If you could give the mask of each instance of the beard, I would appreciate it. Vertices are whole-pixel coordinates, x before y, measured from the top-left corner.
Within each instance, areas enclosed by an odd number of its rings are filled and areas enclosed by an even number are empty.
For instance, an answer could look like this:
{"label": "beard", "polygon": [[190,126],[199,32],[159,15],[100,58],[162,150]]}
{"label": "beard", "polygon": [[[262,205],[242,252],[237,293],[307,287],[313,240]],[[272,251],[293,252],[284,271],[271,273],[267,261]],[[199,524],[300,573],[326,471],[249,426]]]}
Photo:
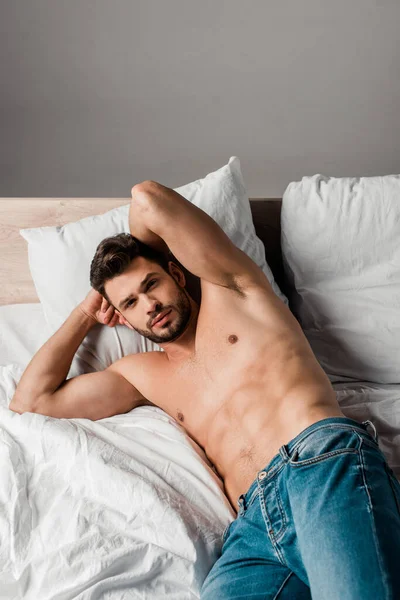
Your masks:
{"label": "beard", "polygon": [[175,340],[184,332],[190,319],[192,310],[190,301],[187,293],[183,288],[177,287],[178,294],[174,304],[172,307],[163,307],[160,313],[166,310],[173,309],[172,313],[168,315],[167,322],[159,327],[155,326],[154,328],[143,330],[135,327],[131,324],[135,331],[147,339],[158,344],[161,344]]}

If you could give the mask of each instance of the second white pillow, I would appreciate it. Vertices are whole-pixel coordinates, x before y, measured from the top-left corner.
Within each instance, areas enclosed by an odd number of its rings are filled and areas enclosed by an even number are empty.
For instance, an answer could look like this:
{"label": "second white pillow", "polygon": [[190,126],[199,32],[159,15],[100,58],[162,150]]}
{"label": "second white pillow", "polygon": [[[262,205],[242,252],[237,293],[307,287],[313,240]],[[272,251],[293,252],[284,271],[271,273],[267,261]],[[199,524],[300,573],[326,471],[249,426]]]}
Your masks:
{"label": "second white pillow", "polygon": [[281,220],[283,257],[285,269],[292,288],[291,305],[319,362],[333,381],[359,380],[380,383],[400,383],[399,355],[400,351],[400,174],[377,177],[339,178],[322,176],[318,174],[290,184],[283,195]]}

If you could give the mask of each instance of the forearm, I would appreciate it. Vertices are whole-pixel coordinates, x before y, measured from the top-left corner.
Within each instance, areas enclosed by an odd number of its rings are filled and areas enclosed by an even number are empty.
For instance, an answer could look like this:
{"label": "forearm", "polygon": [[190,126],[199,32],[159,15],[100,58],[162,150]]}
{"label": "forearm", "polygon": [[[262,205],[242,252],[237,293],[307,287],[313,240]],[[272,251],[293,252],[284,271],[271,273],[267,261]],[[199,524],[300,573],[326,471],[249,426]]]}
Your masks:
{"label": "forearm", "polygon": [[168,255],[170,252],[169,248],[163,239],[152,231],[151,230],[148,225],[151,210],[154,210],[151,204],[151,198],[138,194],[137,196],[133,195],[130,208],[129,217],[129,225],[131,234],[142,242]]}
{"label": "forearm", "polygon": [[71,313],[62,326],[47,341],[34,356],[26,368],[18,384],[14,397],[16,401],[20,400],[25,406],[28,404],[33,406],[36,399],[44,394],[53,393],[67,377],[72,361],[77,350],[91,328],[95,325],[96,321],[84,313],[78,305]]}

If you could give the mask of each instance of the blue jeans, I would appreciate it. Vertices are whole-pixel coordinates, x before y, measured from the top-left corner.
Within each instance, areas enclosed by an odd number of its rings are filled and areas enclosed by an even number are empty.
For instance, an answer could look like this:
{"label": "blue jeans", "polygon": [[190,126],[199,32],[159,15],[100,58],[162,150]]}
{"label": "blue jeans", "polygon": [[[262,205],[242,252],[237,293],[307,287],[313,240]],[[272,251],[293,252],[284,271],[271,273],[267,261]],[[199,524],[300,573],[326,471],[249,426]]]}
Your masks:
{"label": "blue jeans", "polygon": [[[311,600],[400,600],[400,486],[379,447],[375,428],[369,420],[361,423],[347,417],[330,417],[314,423],[280,448],[279,452],[257,476],[247,492],[239,497],[237,518],[225,529],[221,555],[208,573],[201,590],[201,600]],[[375,435],[368,433],[367,424],[372,426]]]}

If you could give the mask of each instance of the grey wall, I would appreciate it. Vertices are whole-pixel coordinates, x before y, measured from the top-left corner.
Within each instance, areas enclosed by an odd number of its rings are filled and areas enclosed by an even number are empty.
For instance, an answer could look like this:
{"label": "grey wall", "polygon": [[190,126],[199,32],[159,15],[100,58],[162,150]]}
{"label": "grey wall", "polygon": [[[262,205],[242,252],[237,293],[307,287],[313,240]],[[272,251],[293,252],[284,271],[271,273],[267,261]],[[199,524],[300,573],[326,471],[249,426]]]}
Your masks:
{"label": "grey wall", "polygon": [[400,173],[400,2],[396,0],[273,0],[0,0],[0,88],[0,197],[130,197],[131,186],[145,179],[153,179],[173,188],[203,176],[225,164],[233,154],[239,156],[250,197],[281,196],[289,182],[314,173],[337,176],[376,175]]}

